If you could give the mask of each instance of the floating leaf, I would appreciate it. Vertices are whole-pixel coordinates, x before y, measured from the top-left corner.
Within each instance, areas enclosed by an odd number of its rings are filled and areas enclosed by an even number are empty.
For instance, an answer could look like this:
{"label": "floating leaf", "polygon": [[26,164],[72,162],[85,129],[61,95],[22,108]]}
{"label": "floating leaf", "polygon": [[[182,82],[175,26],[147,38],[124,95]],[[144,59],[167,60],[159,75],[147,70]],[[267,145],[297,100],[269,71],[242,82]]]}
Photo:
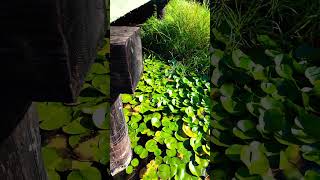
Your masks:
{"label": "floating leaf", "polygon": [[41,150],[44,163],[45,167],[50,170],[54,170],[57,166],[62,160],[62,159],[58,154],[55,148],[44,147],[43,146]]}
{"label": "floating leaf", "polygon": [[152,140],[148,140],[145,145],[145,148],[150,152],[154,152],[157,148],[158,150],[157,142],[155,140],[151,139]]}
{"label": "floating leaf", "polygon": [[152,126],[159,128],[161,126],[161,122],[160,119],[156,118],[158,117],[153,117],[151,120]]}
{"label": "floating leaf", "polygon": [[101,180],[102,178],[102,177],[99,170],[94,167],[87,167],[89,168],[79,170],[75,170],[70,173],[67,178],[69,180],[80,180],[78,179],[87,180]]}
{"label": "floating leaf", "polygon": [[77,134],[81,134],[89,131],[90,130],[86,128],[81,125],[80,122],[82,118],[83,117],[80,117],[78,118],[67,125],[63,127],[63,131],[68,134],[73,134],[71,135]]}
{"label": "floating leaf", "polygon": [[51,180],[60,180],[61,179],[60,176],[56,171],[52,170],[48,170],[47,173],[48,179]]}
{"label": "floating leaf", "polygon": [[133,166],[129,165],[126,169],[126,173],[129,174],[131,174],[133,171]]}
{"label": "floating leaf", "polygon": [[72,119],[72,109],[68,107],[63,106],[61,103],[39,103],[37,104],[39,116],[40,120],[41,118],[40,128],[44,130],[54,130],[62,127],[63,126],[68,124]]}
{"label": "floating leaf", "polygon": [[169,166],[165,164],[161,164],[160,166],[159,164],[158,170],[158,174],[161,179],[169,179],[170,177],[170,166]]}
{"label": "floating leaf", "polygon": [[192,137],[197,137],[197,134],[193,132],[189,126],[185,124],[183,124],[183,128],[182,126],[183,131],[187,136]]}
{"label": "floating leaf", "polygon": [[177,140],[174,138],[172,137],[168,137],[170,138],[166,138],[164,141],[164,142],[166,145],[168,149],[172,149],[176,148],[176,146]]}

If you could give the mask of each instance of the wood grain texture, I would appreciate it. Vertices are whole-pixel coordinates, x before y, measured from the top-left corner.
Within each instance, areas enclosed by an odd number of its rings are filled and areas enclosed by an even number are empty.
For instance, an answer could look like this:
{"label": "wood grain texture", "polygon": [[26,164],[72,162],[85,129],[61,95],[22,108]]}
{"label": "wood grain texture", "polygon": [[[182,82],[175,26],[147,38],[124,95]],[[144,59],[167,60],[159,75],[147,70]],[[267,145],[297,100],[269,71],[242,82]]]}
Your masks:
{"label": "wood grain texture", "polygon": [[47,176],[41,156],[41,140],[39,131],[39,127],[38,116],[34,105],[28,105],[29,109],[17,126],[6,140],[2,141],[0,145],[0,180],[47,180]]}
{"label": "wood grain texture", "polygon": [[126,93],[133,94],[139,81],[143,71],[142,48],[141,40],[140,35],[140,28],[136,27],[118,26],[111,26],[110,33],[110,47],[111,55],[110,53],[111,85],[111,96],[114,97],[121,93]]}
{"label": "wood grain texture", "polygon": [[25,0],[5,0],[1,2],[0,11],[0,49],[1,63],[0,70],[5,76],[1,76],[6,84],[18,93],[28,94],[34,101],[55,101],[74,102],[76,97],[79,93],[84,77],[95,58],[97,49],[104,36],[105,23],[105,0],[78,0],[76,4],[71,0],[35,0],[31,1]]}
{"label": "wood grain texture", "polygon": [[111,130],[111,134],[110,139],[111,137],[110,154],[110,165],[111,175],[113,176],[122,171],[127,167],[130,162],[132,157],[132,153],[130,139],[128,135],[128,129],[127,124],[125,120],[122,107],[123,105],[120,96],[119,96],[112,102],[111,111],[111,116],[110,120]]}

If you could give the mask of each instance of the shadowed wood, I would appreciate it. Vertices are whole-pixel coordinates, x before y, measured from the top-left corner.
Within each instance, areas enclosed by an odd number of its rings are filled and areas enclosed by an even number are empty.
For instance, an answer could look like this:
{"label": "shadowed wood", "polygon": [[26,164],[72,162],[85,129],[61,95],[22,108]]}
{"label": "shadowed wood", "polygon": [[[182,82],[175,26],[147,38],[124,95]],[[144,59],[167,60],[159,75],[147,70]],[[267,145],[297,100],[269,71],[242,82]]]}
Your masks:
{"label": "shadowed wood", "polygon": [[130,162],[132,157],[132,153],[130,139],[128,135],[128,129],[127,124],[125,120],[122,107],[123,105],[120,96],[119,96],[112,102],[111,111],[111,116],[110,120],[111,128],[111,134],[110,139],[111,137],[110,154],[110,165],[111,175],[113,176],[118,173],[122,171],[127,167]]}
{"label": "shadowed wood", "polygon": [[41,156],[41,140],[39,132],[39,127],[38,116],[34,105],[30,105],[30,103],[25,103],[24,106],[26,107],[21,106],[21,109],[16,110],[25,113],[24,108],[27,107],[27,111],[22,119],[14,129],[8,138],[1,142],[0,147],[0,180],[47,180],[47,176]]}
{"label": "shadowed wood", "polygon": [[1,65],[0,71],[6,75],[11,75],[5,77],[3,82],[18,93],[28,94],[30,98],[36,101],[53,101],[74,102],[79,93],[84,78],[90,66],[94,62],[98,45],[101,44],[104,35],[105,21],[105,0],[78,0],[77,2],[70,0],[35,0],[31,1],[25,0],[5,0],[1,2],[0,11],[0,47]]}
{"label": "shadowed wood", "polygon": [[110,49],[111,53],[110,56],[110,65],[111,73],[110,71],[111,79],[111,96],[116,97],[120,93],[126,93],[133,94],[143,71],[142,51],[142,47],[140,35],[140,28],[136,27],[118,26],[111,26],[110,33]]}

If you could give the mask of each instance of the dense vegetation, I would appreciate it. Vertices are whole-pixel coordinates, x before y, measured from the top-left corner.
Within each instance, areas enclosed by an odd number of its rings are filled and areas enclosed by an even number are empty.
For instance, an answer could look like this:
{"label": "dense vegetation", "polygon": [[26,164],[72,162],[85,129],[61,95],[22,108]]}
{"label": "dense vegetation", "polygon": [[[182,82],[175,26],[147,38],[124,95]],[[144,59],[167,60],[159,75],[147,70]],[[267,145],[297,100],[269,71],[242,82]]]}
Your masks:
{"label": "dense vegetation", "polygon": [[108,176],[107,170],[109,166],[109,148],[110,144],[109,129],[109,115],[110,105],[108,101],[110,97],[109,84],[110,84],[109,67],[109,63],[106,59],[106,54],[109,53],[109,43],[107,38],[104,47],[99,53],[95,64],[93,64],[89,73],[86,78],[80,95],[77,104],[70,106],[59,103],[49,102],[37,103],[37,106],[40,118],[40,124],[42,139],[42,153],[46,169],[50,180],[57,180],[61,179],[76,180],[82,179],[89,180],[97,180],[106,179]]}
{"label": "dense vegetation", "polygon": [[205,5],[201,5],[195,1],[177,0],[171,0],[165,10],[165,15],[162,20],[152,17],[142,26],[142,38],[143,44],[147,51],[151,52],[158,56],[166,62],[173,61],[177,61],[176,65],[184,66],[184,70],[194,72],[196,69],[199,73],[208,74],[210,65],[208,52],[210,40],[210,13],[209,8]]}
{"label": "dense vegetation", "polygon": [[320,25],[320,1],[308,0],[303,1],[289,0],[223,0],[219,1],[213,1],[212,4],[211,22],[212,28],[211,30],[212,36],[210,37],[222,40],[218,33],[222,33],[224,37],[223,43],[220,48],[225,47],[229,49],[240,47],[245,49],[254,47],[258,44],[257,37],[258,34],[264,34],[268,35],[273,39],[277,39],[280,46],[286,50],[291,50],[296,45],[303,42],[308,42],[314,45],[320,45],[320,37],[319,33]]}
{"label": "dense vegetation", "polygon": [[127,178],[151,180],[156,179],[200,179],[209,178],[207,170],[209,165],[210,145],[210,111],[211,107],[210,92],[210,79],[207,74],[210,66],[209,57],[210,23],[208,7],[194,1],[178,0],[171,0],[166,8],[163,20],[152,16],[142,27],[142,39],[145,51],[144,64],[144,72],[134,95],[122,94],[125,115],[129,129],[129,134],[133,151],[133,158],[129,166],[126,170]]}
{"label": "dense vegetation", "polygon": [[196,177],[207,177],[206,169],[209,162],[209,154],[210,150],[209,143],[210,103],[209,92],[210,94],[210,85],[208,77],[200,77],[194,74],[188,77],[182,76],[181,72],[177,71],[173,71],[171,67],[153,58],[146,58],[144,62],[145,64],[145,70],[142,78],[134,95],[122,95],[125,116],[129,127],[129,134],[134,155],[131,165],[125,170],[130,175],[134,170],[136,174],[140,174],[140,178],[148,180],[161,178],[166,179],[172,178],[177,179],[199,179]]}
{"label": "dense vegetation", "polygon": [[220,3],[214,4],[212,15],[212,56],[211,63],[213,67],[211,81],[213,86],[211,96],[213,101],[212,116],[212,134],[211,161],[213,168],[211,176],[215,179],[299,179],[313,180],[320,178],[320,148],[319,139],[320,111],[319,106],[320,90],[319,43],[319,35],[315,33],[319,30],[319,14],[320,10],[318,1],[238,1],[219,1]]}

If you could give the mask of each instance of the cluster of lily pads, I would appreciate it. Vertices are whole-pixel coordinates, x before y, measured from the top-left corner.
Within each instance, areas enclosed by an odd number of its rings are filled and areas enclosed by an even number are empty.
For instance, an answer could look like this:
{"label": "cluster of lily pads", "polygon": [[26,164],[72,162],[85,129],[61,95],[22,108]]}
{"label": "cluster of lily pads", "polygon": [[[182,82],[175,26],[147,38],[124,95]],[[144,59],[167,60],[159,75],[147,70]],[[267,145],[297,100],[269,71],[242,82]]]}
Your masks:
{"label": "cluster of lily pads", "polygon": [[124,105],[123,109],[128,126],[131,143],[134,154],[131,163],[125,171],[130,174],[134,173],[139,175],[141,179],[151,180],[160,178],[163,179],[199,179],[207,177],[207,168],[209,163],[210,145],[209,147],[210,131],[210,85],[208,77],[200,77],[194,74],[189,77],[181,76],[181,72],[177,71],[173,71],[171,67],[153,58],[146,58],[144,61],[144,72],[134,95],[125,94],[121,95]]}
{"label": "cluster of lily pads", "polygon": [[253,50],[248,50],[244,52],[239,49],[235,49],[231,51],[225,51],[221,46],[224,42],[224,35],[215,33],[216,37],[211,62],[214,68],[211,80],[213,86],[211,94],[213,101],[212,116],[213,116],[211,141],[214,147],[211,153],[211,162],[215,168],[212,172],[212,177],[219,179],[300,179],[311,180],[320,179],[320,133],[319,129],[320,121],[319,107],[320,93],[320,84],[319,49],[306,46],[299,47],[286,54],[274,40],[265,35],[258,36],[259,47]]}
{"label": "cluster of lily pads", "polygon": [[62,103],[52,102],[37,102],[37,108],[40,119],[40,125],[43,144],[42,150],[42,154],[46,170],[50,180],[57,180],[61,179],[76,180],[82,179],[91,180],[100,180],[107,177],[107,169],[109,165],[109,154],[110,140],[109,135],[110,129],[109,125],[110,103],[109,105],[110,92],[109,88],[110,80],[109,62],[106,60],[106,56],[109,51],[109,45],[108,40],[106,38],[104,46],[99,52],[96,62],[92,65],[90,71],[87,76],[79,97],[76,104],[70,105],[66,105]]}

